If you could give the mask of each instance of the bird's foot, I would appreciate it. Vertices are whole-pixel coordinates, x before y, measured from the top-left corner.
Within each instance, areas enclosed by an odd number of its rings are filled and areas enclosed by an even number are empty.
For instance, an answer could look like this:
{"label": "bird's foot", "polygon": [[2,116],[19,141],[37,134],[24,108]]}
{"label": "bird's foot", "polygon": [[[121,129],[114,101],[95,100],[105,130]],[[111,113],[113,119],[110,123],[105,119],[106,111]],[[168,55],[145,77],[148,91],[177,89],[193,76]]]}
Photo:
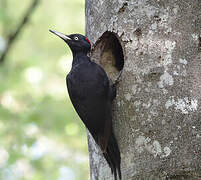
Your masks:
{"label": "bird's foot", "polygon": [[115,81],[113,85],[115,86],[122,80],[120,79],[122,74],[122,70],[121,70],[118,75],[116,80]]}

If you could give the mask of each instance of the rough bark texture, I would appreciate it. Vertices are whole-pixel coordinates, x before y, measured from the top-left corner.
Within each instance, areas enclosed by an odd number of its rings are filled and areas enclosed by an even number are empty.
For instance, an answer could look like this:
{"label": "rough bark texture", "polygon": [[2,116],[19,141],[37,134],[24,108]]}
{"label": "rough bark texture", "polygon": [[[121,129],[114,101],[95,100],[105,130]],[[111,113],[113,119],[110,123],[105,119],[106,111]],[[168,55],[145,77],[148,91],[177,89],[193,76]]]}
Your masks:
{"label": "rough bark texture", "polygon": [[[201,0],[90,0],[86,0],[86,32],[92,43],[96,44],[92,53],[92,58],[103,65],[111,78],[119,72],[115,71],[114,58],[114,51],[105,48],[109,42],[106,38],[100,37],[107,31],[113,32],[122,45],[124,57],[124,66],[121,81],[118,87],[118,94],[114,104],[114,111],[113,126],[120,148],[122,159],[121,169],[124,180],[137,179],[188,179],[192,180],[197,179],[201,179],[201,56],[200,52],[201,46]],[[89,136],[89,144],[91,175],[91,180],[114,179],[107,164],[106,164],[93,140]]]}

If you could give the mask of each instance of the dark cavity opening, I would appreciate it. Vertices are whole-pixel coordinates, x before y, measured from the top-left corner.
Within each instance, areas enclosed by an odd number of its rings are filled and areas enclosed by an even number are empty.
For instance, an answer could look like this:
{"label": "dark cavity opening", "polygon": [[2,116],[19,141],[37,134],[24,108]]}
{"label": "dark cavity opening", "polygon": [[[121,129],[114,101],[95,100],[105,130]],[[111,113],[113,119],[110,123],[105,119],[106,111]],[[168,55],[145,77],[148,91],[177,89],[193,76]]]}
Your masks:
{"label": "dark cavity opening", "polygon": [[200,52],[201,50],[201,35],[198,40],[199,41],[198,44],[198,48]]}
{"label": "dark cavity opening", "polygon": [[119,9],[119,13],[123,13],[127,7],[128,5],[128,3],[127,2],[123,3],[123,6]]}
{"label": "dark cavity opening", "polygon": [[91,54],[91,59],[102,66],[106,72],[109,77],[114,81],[117,77],[119,73],[123,68],[124,64],[124,59],[123,50],[120,42],[117,35],[114,33],[107,31],[99,38],[100,39],[96,42]]}

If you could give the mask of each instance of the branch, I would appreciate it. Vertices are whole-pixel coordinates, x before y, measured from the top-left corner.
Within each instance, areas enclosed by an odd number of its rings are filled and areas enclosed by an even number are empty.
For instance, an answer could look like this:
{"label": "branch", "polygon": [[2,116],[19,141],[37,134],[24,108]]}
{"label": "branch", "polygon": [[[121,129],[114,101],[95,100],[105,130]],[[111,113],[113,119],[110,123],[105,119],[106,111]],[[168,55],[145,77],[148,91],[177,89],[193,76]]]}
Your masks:
{"label": "branch", "polygon": [[27,10],[24,16],[17,26],[16,30],[8,35],[8,38],[7,45],[4,51],[0,57],[0,63],[3,63],[5,59],[6,56],[10,50],[12,45],[13,45],[16,39],[19,35],[21,31],[24,27],[27,22],[29,21],[30,17],[33,12],[39,1],[40,0],[33,0],[33,1],[30,6]]}

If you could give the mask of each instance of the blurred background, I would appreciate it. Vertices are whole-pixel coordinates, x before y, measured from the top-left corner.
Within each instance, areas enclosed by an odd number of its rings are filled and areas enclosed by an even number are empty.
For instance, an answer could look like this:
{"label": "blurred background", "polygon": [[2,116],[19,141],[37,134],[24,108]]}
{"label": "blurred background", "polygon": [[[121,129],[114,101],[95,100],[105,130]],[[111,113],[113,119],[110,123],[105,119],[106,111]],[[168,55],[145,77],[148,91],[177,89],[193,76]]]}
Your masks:
{"label": "blurred background", "polygon": [[[87,141],[85,128],[79,119],[72,106],[67,93],[65,81],[66,75],[71,68],[72,56],[70,51],[63,41],[48,31],[50,29],[56,30],[67,34],[74,33],[79,33],[84,34],[85,23],[84,6],[84,0],[59,0],[55,1],[41,0],[0,0],[0,179],[6,180],[85,180],[89,179],[89,165],[88,158]],[[13,46],[7,51],[8,44]],[[20,30],[16,37],[15,31]],[[6,57],[2,57],[6,50]],[[31,5],[34,1],[35,5]]]}

